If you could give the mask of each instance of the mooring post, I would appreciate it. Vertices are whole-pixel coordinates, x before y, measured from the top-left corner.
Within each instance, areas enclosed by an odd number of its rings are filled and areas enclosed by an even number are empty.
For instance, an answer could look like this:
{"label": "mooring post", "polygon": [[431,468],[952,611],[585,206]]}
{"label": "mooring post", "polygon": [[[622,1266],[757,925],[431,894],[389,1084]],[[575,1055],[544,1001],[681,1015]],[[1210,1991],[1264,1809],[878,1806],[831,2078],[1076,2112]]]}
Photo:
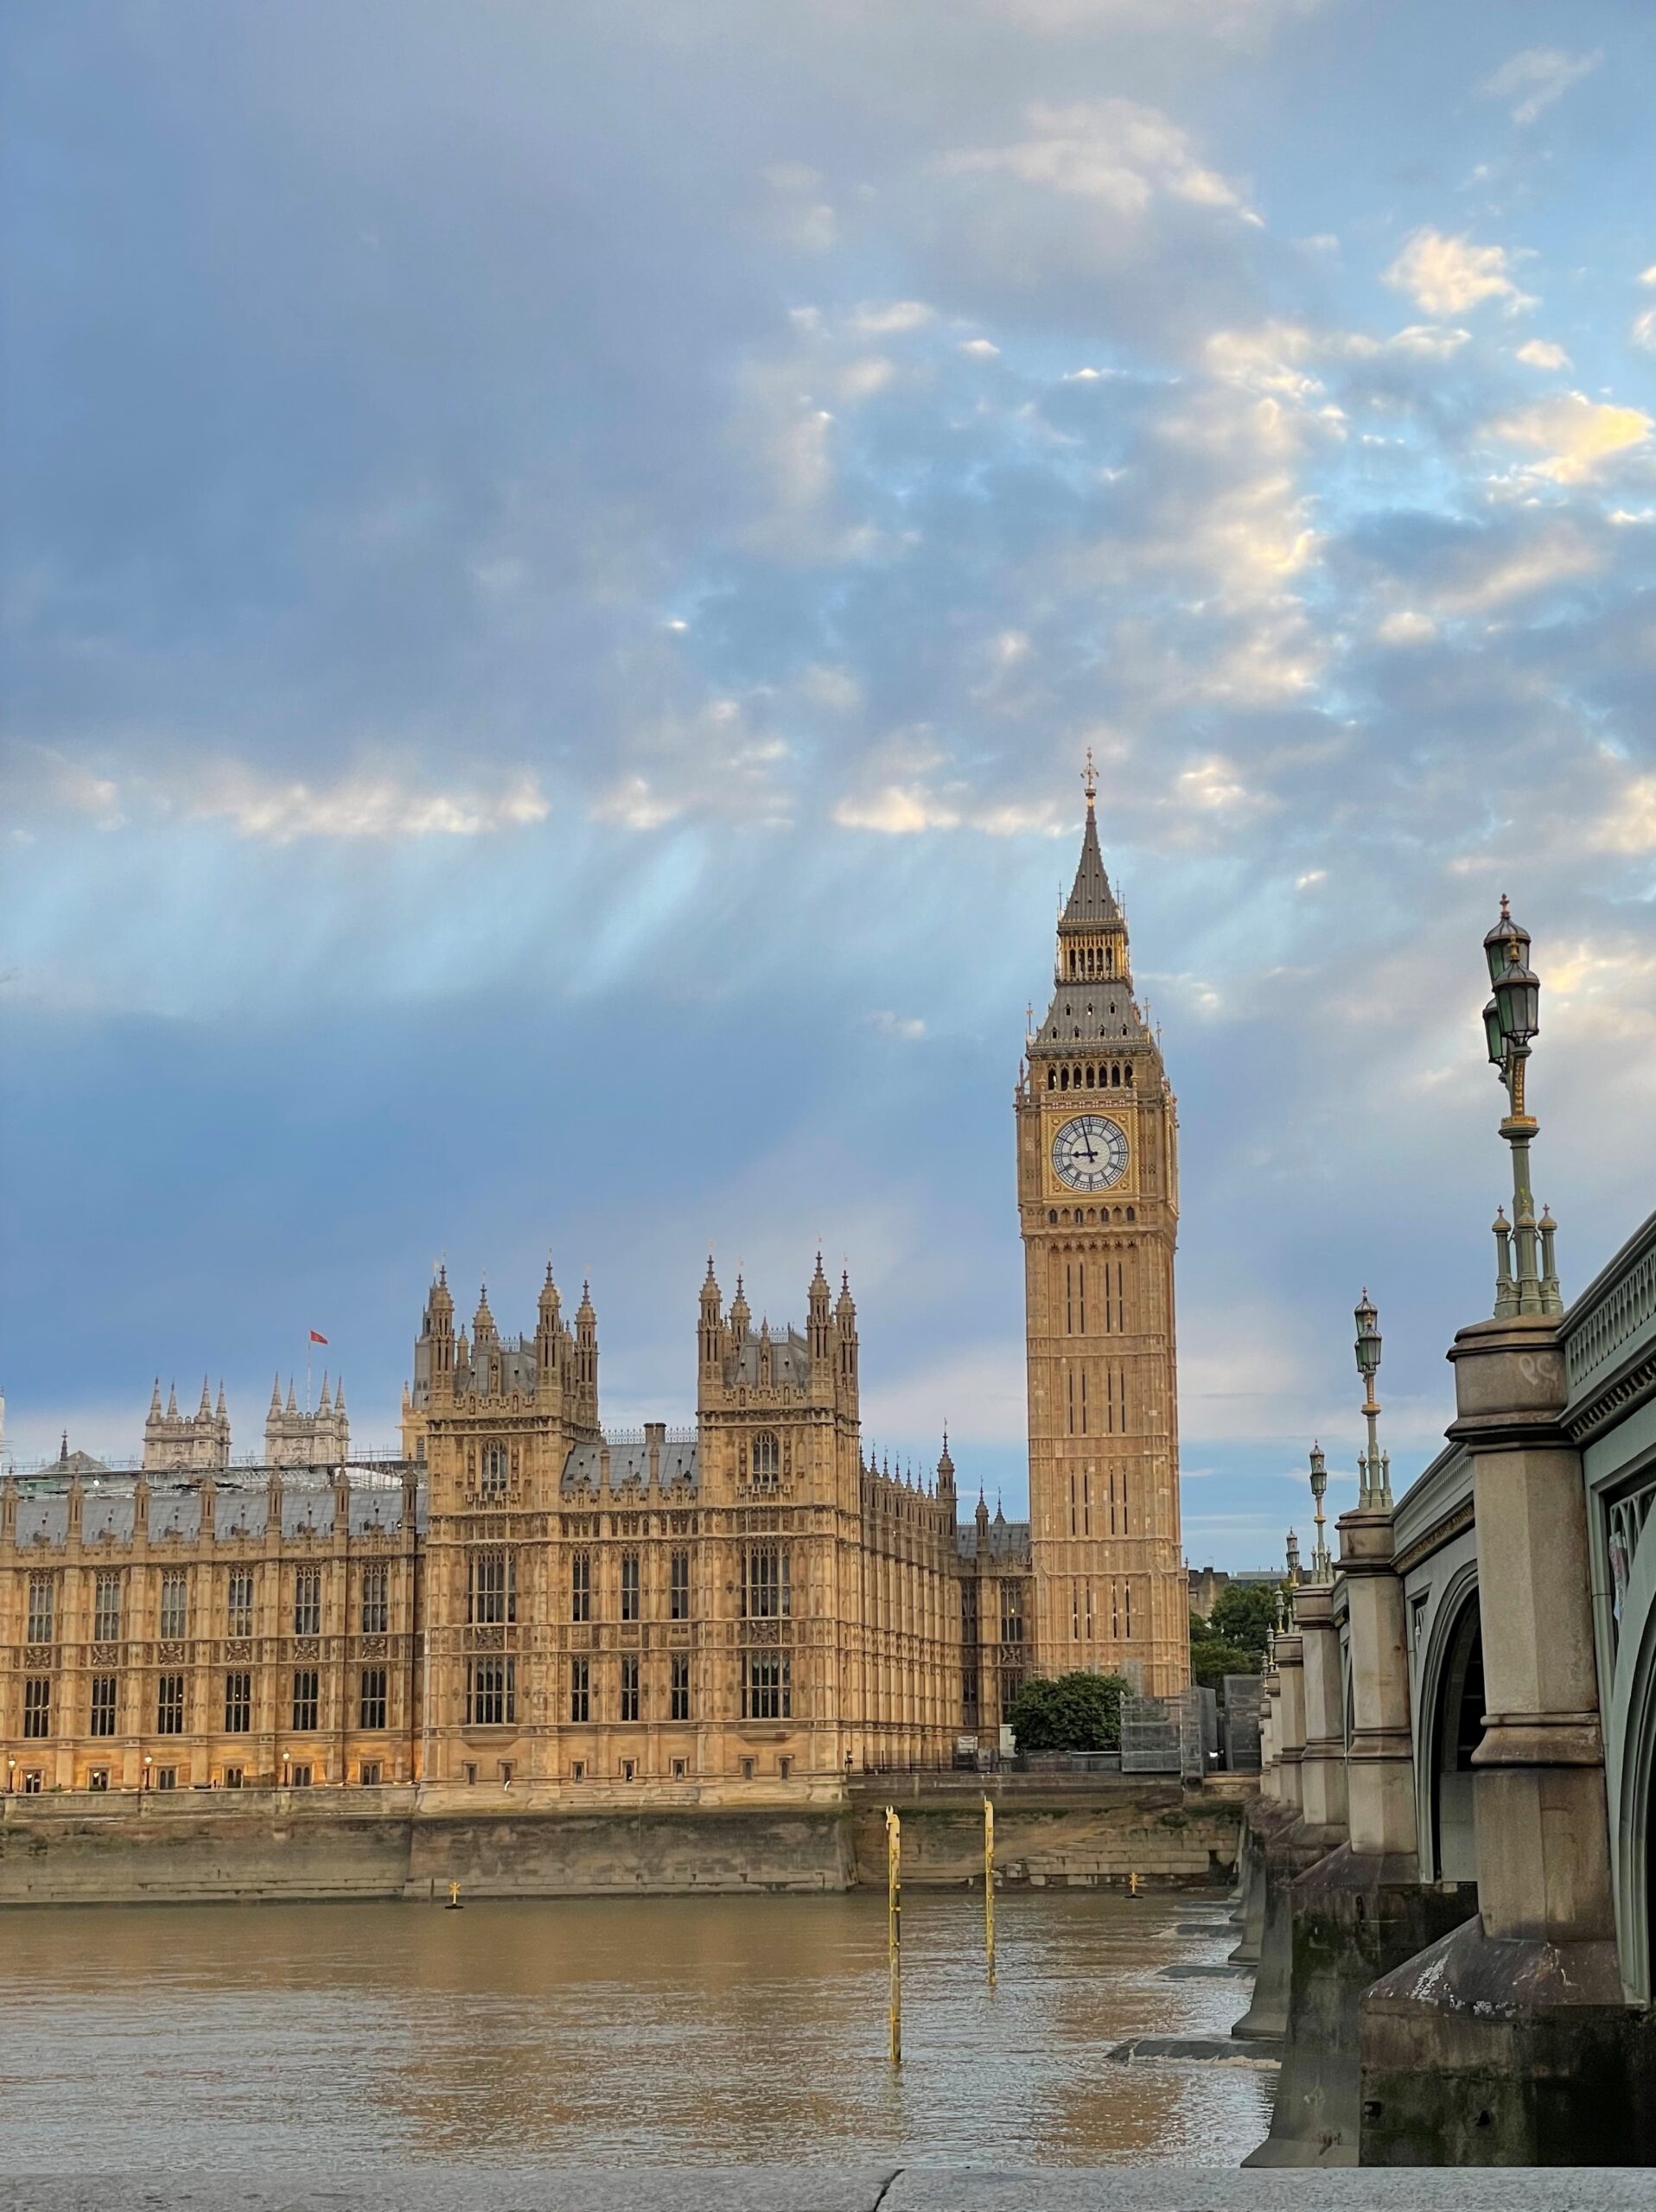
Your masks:
{"label": "mooring post", "polygon": [[888,1807],[885,1815],[888,1840],[889,2028],[890,2063],[895,2067],[901,2064],[901,1821],[894,1808]]}
{"label": "mooring post", "polygon": [[992,1802],[986,1794],[984,1800],[984,1860],[985,1936],[988,1983],[992,1988],[996,1979],[996,1948],[994,1887],[995,1884],[994,1809]]}

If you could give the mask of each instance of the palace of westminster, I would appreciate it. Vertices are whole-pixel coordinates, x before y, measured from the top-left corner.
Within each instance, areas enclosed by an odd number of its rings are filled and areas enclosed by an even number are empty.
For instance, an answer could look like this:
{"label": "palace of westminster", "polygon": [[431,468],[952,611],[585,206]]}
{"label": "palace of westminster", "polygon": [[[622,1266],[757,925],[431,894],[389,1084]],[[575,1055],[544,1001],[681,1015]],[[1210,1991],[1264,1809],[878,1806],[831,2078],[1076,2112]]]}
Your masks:
{"label": "palace of westminster", "polygon": [[309,1410],[273,1392],[261,1465],[234,1465],[223,1393],[188,1414],[153,1396],[139,1468],[117,1471],[80,1454],[0,1484],[0,1757],[14,1790],[393,1783],[648,1789],[664,1799],[821,1794],[853,1769],[946,1762],[962,1737],[997,1745],[1004,1707],[1026,1676],[1090,1668],[1166,1694],[1188,1681],[1187,1588],[1180,1539],[1174,1318],[1176,1112],[1156,1043],[1133,997],[1125,921],[1103,868],[1090,773],[1081,859],[1059,927],[1052,1004],[1027,1045],[1016,1094],[1016,1188],[1025,1258],[1030,1522],[959,1514],[947,1441],[929,1484],[875,1465],[860,1437],[858,1318],[847,1281],[811,1276],[802,1328],[755,1326],[740,1278],[728,1306],[710,1262],[696,1319],[696,1425],[607,1432],[600,1423],[597,1320],[588,1294],[568,1319],[549,1268],[530,1334],[502,1336],[485,1296],[460,1326],[443,1270],[426,1294],[396,1459],[353,1459],[343,1386]]}

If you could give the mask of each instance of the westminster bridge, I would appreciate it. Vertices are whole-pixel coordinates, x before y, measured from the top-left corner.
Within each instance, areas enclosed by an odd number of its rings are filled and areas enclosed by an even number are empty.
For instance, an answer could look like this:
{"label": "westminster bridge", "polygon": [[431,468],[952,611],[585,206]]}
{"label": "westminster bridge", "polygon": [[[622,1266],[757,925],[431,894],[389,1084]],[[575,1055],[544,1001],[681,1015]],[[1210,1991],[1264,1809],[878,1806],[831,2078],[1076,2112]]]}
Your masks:
{"label": "westminster bridge", "polygon": [[1310,1455],[1319,1534],[1311,1568],[1276,1637],[1264,1684],[1262,1796],[1251,1817],[1241,1958],[1259,1961],[1253,2000],[1236,2034],[1285,2038],[1272,2133],[1249,2164],[1602,2165],[1656,2164],[1656,1539],[1642,1541],[1656,1501],[1656,1213],[1648,1217],[1566,1310],[1558,1287],[1551,1217],[1534,1212],[1524,1076],[1539,1011],[1528,937],[1506,915],[1485,942],[1494,992],[1486,1016],[1488,1047],[1508,1091],[1513,1211],[1497,1215],[1495,1313],[1459,1332],[1451,1348],[1457,1402],[1445,1450],[1396,1501],[1379,1431],[1379,1318],[1365,1294],[1355,1319],[1367,1434],[1356,1508],[1339,1519],[1337,1557],[1322,1543],[1322,1455]]}

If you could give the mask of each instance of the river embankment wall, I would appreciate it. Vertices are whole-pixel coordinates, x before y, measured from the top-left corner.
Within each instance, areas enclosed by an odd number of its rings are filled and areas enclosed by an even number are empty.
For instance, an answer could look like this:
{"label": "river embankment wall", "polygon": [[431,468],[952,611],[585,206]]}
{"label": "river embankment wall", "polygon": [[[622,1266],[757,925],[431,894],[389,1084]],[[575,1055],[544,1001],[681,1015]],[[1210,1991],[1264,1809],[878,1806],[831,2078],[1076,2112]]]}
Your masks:
{"label": "river embankment wall", "polygon": [[852,1783],[853,1840],[857,1883],[883,1887],[886,1878],[884,1807],[894,1805],[902,1821],[902,1878],[907,1885],[952,1887],[983,1879],[984,1796],[995,1806],[995,1853],[998,1880],[1008,1886],[1126,1886],[1136,1874],[1146,1886],[1189,1887],[1232,1880],[1241,1834],[1241,1808],[1232,1797],[1152,1777],[1041,1777],[1015,1774],[996,1778],[988,1789],[974,1777],[918,1776]]}
{"label": "river embankment wall", "polygon": [[[0,1905],[276,1900],[429,1898],[459,1883],[463,1897],[838,1891],[885,1884],[884,1804],[897,1801],[903,1816],[903,1879],[918,1886],[963,1885],[983,1877],[982,1787],[904,1795],[908,1777],[810,1803],[685,1804],[508,1801],[481,1806],[408,1788],[0,1796]],[[1236,1859],[1237,1808],[1170,1782],[1077,1779],[1073,1785],[996,1793],[998,1877],[1007,1885],[1144,1884],[1196,1887],[1227,1875]]]}

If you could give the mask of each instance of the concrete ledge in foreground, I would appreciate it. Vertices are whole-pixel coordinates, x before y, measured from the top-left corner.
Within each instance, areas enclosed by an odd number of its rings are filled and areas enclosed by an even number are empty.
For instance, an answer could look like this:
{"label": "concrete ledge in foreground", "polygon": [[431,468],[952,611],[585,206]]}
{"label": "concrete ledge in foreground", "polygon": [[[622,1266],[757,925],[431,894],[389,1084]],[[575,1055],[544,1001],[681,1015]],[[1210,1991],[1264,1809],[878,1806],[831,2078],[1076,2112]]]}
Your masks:
{"label": "concrete ledge in foreground", "polygon": [[1462,2212],[1650,2212],[1656,2176],[1648,2169],[1366,2170],[1304,2172],[1188,2167],[1058,2168],[1023,2171],[852,2165],[564,2169],[553,2172],[459,2167],[388,2168],[292,2178],[230,2172],[63,2176],[11,2175],[0,2179],[0,2212],[1404,2212],[1404,2208],[1450,2208]]}

